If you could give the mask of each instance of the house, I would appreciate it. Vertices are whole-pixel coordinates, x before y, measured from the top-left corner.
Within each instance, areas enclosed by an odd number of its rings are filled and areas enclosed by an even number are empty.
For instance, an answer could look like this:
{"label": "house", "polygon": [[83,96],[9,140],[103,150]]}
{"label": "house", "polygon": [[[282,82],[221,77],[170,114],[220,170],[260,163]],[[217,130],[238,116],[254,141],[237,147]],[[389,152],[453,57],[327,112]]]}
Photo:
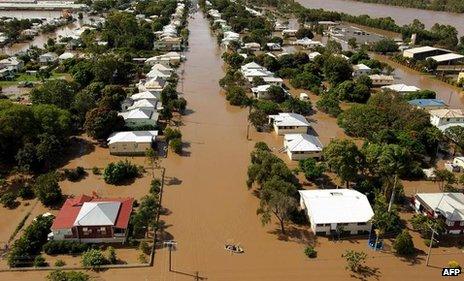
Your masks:
{"label": "house", "polygon": [[243,49],[247,49],[253,51],[259,51],[261,49],[261,45],[259,43],[253,42],[249,42],[251,43],[246,43],[243,45]]}
{"label": "house", "polygon": [[268,50],[275,51],[281,50],[282,48],[280,44],[278,43],[267,43],[266,45]]}
{"label": "house", "polygon": [[110,136],[107,140],[110,154],[115,155],[145,155],[146,151],[151,148],[155,142],[158,135],[158,131],[124,131],[122,132],[116,132],[110,135]]}
{"label": "house", "polygon": [[67,199],[57,215],[51,227],[51,232],[48,237],[54,240],[80,241],[86,243],[125,243],[128,232],[127,230],[132,209],[133,199],[129,198],[122,199],[118,198],[96,198],[84,195],[74,198]]}
{"label": "house", "polygon": [[269,98],[268,93],[269,88],[273,85],[267,84],[265,85],[260,85],[256,87],[251,88],[254,98],[259,99],[267,99]]}
{"label": "house", "polygon": [[135,109],[144,109],[153,110],[151,109],[157,110],[157,111],[162,109],[163,108],[161,102],[153,100],[147,99],[139,99],[134,101],[133,102],[130,106],[127,107],[128,112],[129,111]]}
{"label": "house", "polygon": [[171,73],[167,73],[159,70],[157,69],[153,69],[153,68],[145,75],[147,78],[151,78],[160,77],[162,79],[167,79],[171,77]]}
{"label": "house", "polygon": [[372,75],[369,75],[369,77],[372,81],[372,85],[375,87],[386,86],[384,85],[389,85],[393,84],[394,80],[394,77],[390,75],[387,75],[376,74]]}
{"label": "house", "polygon": [[184,58],[185,57],[176,52],[168,52],[168,53],[161,55],[156,56],[149,58],[144,62],[149,65],[160,64],[167,66],[171,64],[179,64]]}
{"label": "house", "polygon": [[442,131],[444,131],[448,128],[454,126],[464,126],[464,111],[461,109],[435,109],[429,111],[430,115],[430,120],[431,124],[435,126]]}
{"label": "house", "polygon": [[139,81],[138,86],[139,91],[154,91],[161,92],[164,88],[166,84],[166,80],[158,76],[147,79],[148,80],[143,79]]}
{"label": "house", "polygon": [[39,62],[43,64],[53,63],[57,61],[58,60],[58,56],[57,54],[52,52],[48,52],[48,53],[43,54],[39,56]]}
{"label": "house", "polygon": [[353,66],[353,71],[352,75],[355,77],[358,77],[362,75],[369,75],[371,73],[372,69],[366,65],[364,64],[358,64]]}
{"label": "house", "polygon": [[58,58],[61,62],[62,61],[69,59],[72,59],[76,56],[72,53],[68,52],[65,52],[59,56]]}
{"label": "house", "polygon": [[291,160],[303,160],[309,158],[314,158],[318,159],[321,158],[321,154],[322,152],[323,146],[319,139],[315,136],[306,134],[285,134],[284,139],[284,147],[288,155]]}
{"label": "house", "polygon": [[293,113],[280,113],[277,115],[270,115],[269,120],[272,124],[275,131],[278,135],[293,134],[306,134],[310,126],[310,124],[305,117],[299,114]]}
{"label": "house", "polygon": [[174,71],[174,69],[165,65],[161,64],[154,64],[151,68],[151,70],[157,70],[165,74],[172,74]]}
{"label": "house", "polygon": [[282,31],[288,29],[288,25],[280,22],[276,22],[274,28],[275,31]]}
{"label": "house", "polygon": [[154,42],[154,50],[167,51],[180,51],[182,46],[181,44],[182,42],[182,38],[178,37],[174,37],[168,36]]}
{"label": "house", "polygon": [[437,62],[438,65],[445,65],[462,64],[462,63],[464,60],[464,56],[459,54],[451,53],[447,53],[449,54],[445,54],[434,56],[432,56],[426,59],[431,59]]}
{"label": "house", "polygon": [[458,157],[455,157],[453,160],[453,164],[454,164],[460,167],[460,170],[464,170],[464,157],[462,156]]}
{"label": "house", "polygon": [[442,220],[445,224],[446,234],[464,234],[464,193],[418,193],[414,196],[413,201],[414,207],[417,213],[420,213],[429,217]]}
{"label": "house", "polygon": [[300,207],[305,210],[309,220],[312,231],[317,235],[328,235],[332,233],[347,233],[355,235],[365,234],[369,232],[371,228],[371,220],[374,214],[367,197],[363,194],[355,190],[347,189],[322,189],[318,190],[302,190],[298,191],[300,195]]}
{"label": "house", "polygon": [[140,92],[129,97],[133,100],[137,100],[144,99],[160,101],[161,99],[161,95],[159,92],[143,91],[145,92]]}
{"label": "house", "polygon": [[225,31],[227,32],[223,32],[223,39],[221,41],[223,45],[228,46],[229,43],[230,45],[230,42],[235,41],[240,42],[240,36],[239,34],[232,31]]}
{"label": "house", "polygon": [[409,58],[417,60],[424,60],[430,57],[444,54],[451,53],[451,51],[446,50],[438,48],[427,46],[422,46],[424,47],[420,47],[408,49],[403,51],[403,57]]}
{"label": "house", "polygon": [[321,55],[319,52],[312,52],[308,54],[308,58],[312,61],[318,56]]}
{"label": "house", "polygon": [[401,84],[395,84],[384,86],[381,87],[381,89],[385,91],[388,90],[396,92],[400,94],[407,94],[415,92],[422,90],[421,89],[415,86],[412,86],[400,83]]}
{"label": "house", "polygon": [[6,68],[7,69],[11,71],[16,72],[20,71],[23,67],[24,66],[24,62],[23,61],[18,59],[18,58],[14,56],[12,57],[11,57],[0,60],[0,69]]}
{"label": "house", "polygon": [[410,105],[420,109],[428,110],[435,109],[442,109],[447,107],[446,103],[442,100],[438,99],[414,99],[414,100],[407,101]]}
{"label": "house", "polygon": [[283,83],[283,79],[279,77],[269,76],[264,76],[266,77],[262,77],[265,83],[272,85],[278,86],[282,87]]}
{"label": "house", "polygon": [[118,113],[119,116],[123,117],[126,126],[131,128],[135,128],[143,126],[156,126],[159,116],[159,114],[153,109],[141,109],[137,108],[139,109],[128,110],[130,111],[122,112]]}
{"label": "house", "polygon": [[296,34],[298,30],[294,29],[286,29],[282,30],[282,36],[285,37],[294,37]]}
{"label": "house", "polygon": [[319,46],[323,46],[323,44],[319,41],[315,41],[310,39],[306,37],[305,38],[299,39],[298,39],[292,43],[295,45],[301,46],[305,48],[313,48]]}

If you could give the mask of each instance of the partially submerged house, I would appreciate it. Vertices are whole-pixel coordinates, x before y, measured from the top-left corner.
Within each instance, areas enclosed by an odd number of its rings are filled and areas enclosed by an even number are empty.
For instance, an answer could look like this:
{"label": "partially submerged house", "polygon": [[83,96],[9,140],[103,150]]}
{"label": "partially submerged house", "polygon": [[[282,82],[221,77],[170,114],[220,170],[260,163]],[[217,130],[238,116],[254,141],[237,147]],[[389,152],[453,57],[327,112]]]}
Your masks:
{"label": "partially submerged house", "polygon": [[414,100],[407,101],[410,105],[420,109],[428,110],[437,109],[442,109],[447,107],[447,105],[443,100],[439,99],[414,99]]}
{"label": "partially submerged house", "polygon": [[390,75],[374,74],[373,75],[369,75],[370,80],[371,78],[372,84],[375,88],[376,87],[384,86],[393,84],[394,80],[394,77]]}
{"label": "partially submerged house", "polygon": [[368,75],[371,73],[372,69],[366,65],[361,63],[353,66],[353,71],[352,75],[355,77],[358,77],[362,75]]}
{"label": "partially submerged house", "polygon": [[374,214],[370,204],[366,196],[358,191],[349,189],[322,189],[318,190],[299,190],[300,198],[300,206],[306,213],[310,222],[310,226],[314,234],[319,235],[328,235],[332,233],[345,233],[355,235],[365,234],[369,232],[371,228],[371,220]]}
{"label": "partially submerged house", "polygon": [[393,91],[400,94],[407,94],[416,92],[421,90],[421,89],[417,87],[412,85],[408,85],[401,83],[397,84],[394,84],[380,87],[382,88],[381,89],[385,91],[387,90]]}
{"label": "partially submerged house", "polygon": [[158,135],[158,131],[124,131],[122,132],[116,132],[110,135],[110,136],[107,140],[110,154],[115,155],[145,155],[146,151],[152,148],[155,142]]}
{"label": "partially submerged house", "polygon": [[95,198],[83,195],[76,198],[70,198],[66,200],[55,219],[51,228],[51,232],[48,239],[59,240],[79,241],[86,243],[125,243],[128,232],[127,230],[132,209],[133,199],[129,198],[122,199],[118,198]]}
{"label": "partially submerged house", "polygon": [[272,124],[275,131],[278,135],[293,134],[307,134],[310,124],[305,117],[299,114],[293,113],[280,113],[277,115],[269,115],[269,122]]}
{"label": "partially submerged house", "polygon": [[461,109],[435,109],[429,111],[430,115],[430,120],[431,124],[435,126],[442,131],[444,131],[448,128],[454,126],[464,126],[464,111]]}
{"label": "partially submerged house", "polygon": [[309,158],[313,158],[317,159],[321,158],[323,146],[319,139],[315,136],[306,134],[285,134],[284,139],[284,147],[287,153],[288,157],[292,160],[303,160]]}
{"label": "partially submerged house", "polygon": [[432,218],[442,220],[445,224],[446,234],[464,234],[464,194],[456,192],[457,193],[418,193],[414,196],[413,201],[414,207],[417,212]]}
{"label": "partially submerged house", "polygon": [[138,108],[136,109],[130,110],[125,112],[121,112],[117,114],[122,117],[123,117],[126,126],[132,128],[136,128],[142,126],[155,126],[157,123],[160,114],[153,109],[142,109]]}
{"label": "partially submerged house", "polygon": [[57,61],[58,60],[58,56],[57,54],[52,52],[48,52],[48,53],[43,54],[39,56],[39,62],[43,64],[53,63]]}

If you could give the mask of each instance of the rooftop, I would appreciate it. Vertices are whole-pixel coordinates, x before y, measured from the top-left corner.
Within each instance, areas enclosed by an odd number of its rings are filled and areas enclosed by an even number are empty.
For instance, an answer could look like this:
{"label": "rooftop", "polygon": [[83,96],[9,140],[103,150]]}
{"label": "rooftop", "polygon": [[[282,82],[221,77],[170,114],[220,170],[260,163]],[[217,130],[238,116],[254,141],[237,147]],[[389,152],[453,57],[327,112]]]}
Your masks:
{"label": "rooftop", "polygon": [[286,149],[292,152],[296,151],[300,151],[304,152],[309,151],[322,151],[323,147],[322,143],[320,141],[316,136],[305,134],[286,134],[284,137],[284,141],[286,144]]}
{"label": "rooftop", "polygon": [[449,220],[454,221],[464,221],[464,193],[419,193],[414,196],[424,203],[431,209],[441,214]]}
{"label": "rooftop", "polygon": [[390,85],[381,87],[382,89],[386,89],[401,93],[402,92],[413,92],[420,91],[421,89],[415,86],[412,86],[404,84],[394,84]]}
{"label": "rooftop", "polygon": [[430,113],[431,115],[436,116],[440,118],[462,118],[464,117],[464,113],[462,109],[433,109],[435,110],[431,110]]}
{"label": "rooftop", "polygon": [[372,218],[374,214],[367,197],[363,194],[357,191],[349,189],[323,189],[319,190],[300,190],[299,192],[302,199],[303,200],[314,223],[345,223],[368,222]]}
{"label": "rooftop", "polygon": [[158,131],[124,131],[122,132],[116,132],[110,135],[111,136],[107,139],[109,144],[121,142],[132,142],[143,143],[152,142],[156,137],[158,135]]}
{"label": "rooftop", "polygon": [[278,126],[305,126],[309,127],[310,123],[307,121],[305,117],[299,114],[293,113],[280,113],[277,115],[270,115],[269,118],[274,120],[274,124]]}

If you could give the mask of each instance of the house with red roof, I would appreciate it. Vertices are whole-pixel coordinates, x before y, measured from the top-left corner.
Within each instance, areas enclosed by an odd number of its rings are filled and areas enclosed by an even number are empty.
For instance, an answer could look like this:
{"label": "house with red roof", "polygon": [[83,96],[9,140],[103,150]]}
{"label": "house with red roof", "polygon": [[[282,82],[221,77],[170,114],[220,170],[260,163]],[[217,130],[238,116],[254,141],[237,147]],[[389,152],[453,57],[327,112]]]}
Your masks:
{"label": "house with red roof", "polygon": [[86,243],[124,243],[127,237],[129,219],[132,211],[133,198],[98,198],[82,195],[79,197],[67,199],[55,219],[51,228],[50,239],[57,240],[67,240],[78,241]]}

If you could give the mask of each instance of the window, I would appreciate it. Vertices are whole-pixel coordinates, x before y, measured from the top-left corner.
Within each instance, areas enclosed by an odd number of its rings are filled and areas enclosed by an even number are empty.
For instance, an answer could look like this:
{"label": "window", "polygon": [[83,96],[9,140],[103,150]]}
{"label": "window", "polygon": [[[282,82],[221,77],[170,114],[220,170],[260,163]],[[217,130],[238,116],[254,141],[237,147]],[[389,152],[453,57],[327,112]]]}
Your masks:
{"label": "window", "polygon": [[88,235],[90,232],[88,228],[87,227],[83,227],[82,230],[84,235]]}
{"label": "window", "polygon": [[368,223],[364,222],[358,222],[357,225],[365,225]]}
{"label": "window", "polygon": [[316,224],[316,227],[323,227],[325,225],[323,224]]}
{"label": "window", "polygon": [[454,222],[452,221],[446,220],[446,225],[450,226],[454,226]]}

